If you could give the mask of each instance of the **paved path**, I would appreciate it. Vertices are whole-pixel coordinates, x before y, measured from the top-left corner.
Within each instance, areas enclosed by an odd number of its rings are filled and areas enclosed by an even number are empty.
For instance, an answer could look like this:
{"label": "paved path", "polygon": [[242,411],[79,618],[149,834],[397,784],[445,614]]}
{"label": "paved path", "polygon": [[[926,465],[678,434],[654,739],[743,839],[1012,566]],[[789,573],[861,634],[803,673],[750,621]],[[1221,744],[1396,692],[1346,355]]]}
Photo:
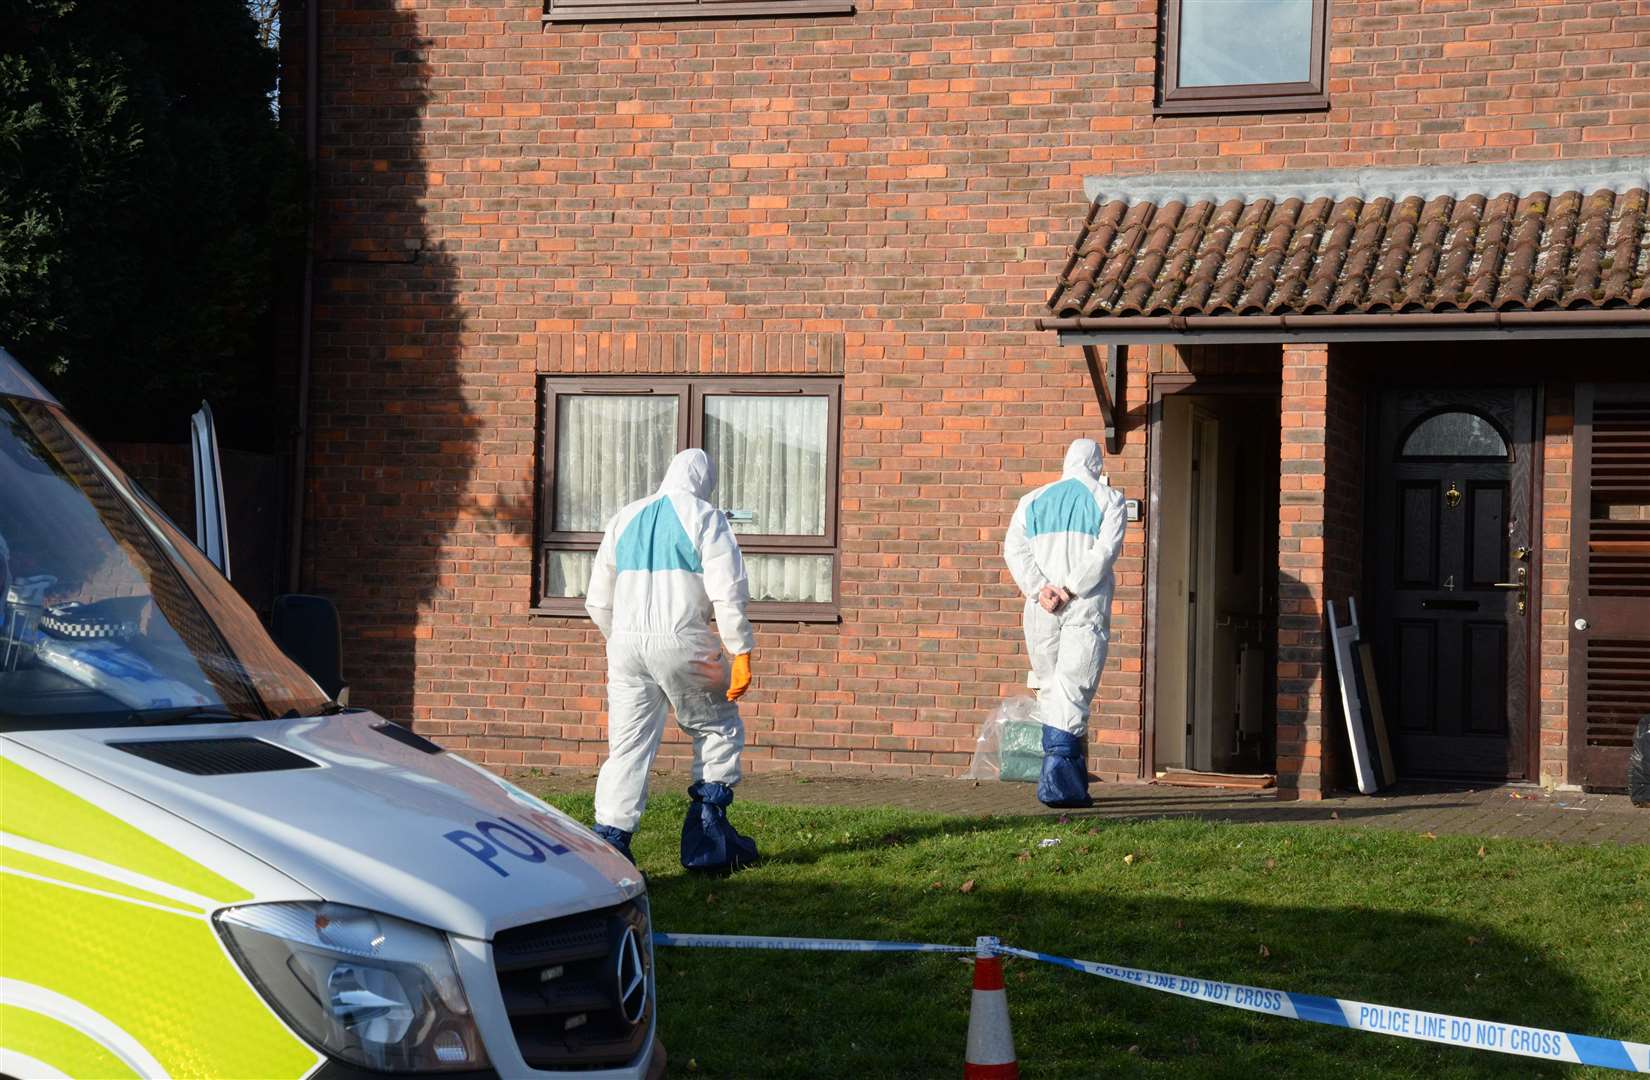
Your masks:
{"label": "paved path", "polygon": [[[1502,838],[1515,837],[1571,843],[1650,844],[1650,809],[1635,809],[1625,796],[1554,792],[1526,786],[1471,787],[1407,784],[1373,797],[1351,795],[1314,802],[1280,801],[1274,792],[1188,788],[1149,784],[1095,783],[1091,789],[1097,801],[1094,809],[1070,813],[1119,820],[1195,817],[1210,820],[1378,827],[1410,832]],[[759,772],[744,779],[738,790],[742,799],[775,804],[813,806],[892,807],[955,815],[1040,815],[1056,813],[1035,802],[1034,785],[952,779],[884,779]],[[526,785],[540,792],[593,791],[594,776],[587,772],[560,772],[534,777]],[[686,776],[660,772],[652,782],[656,791],[686,786]]]}

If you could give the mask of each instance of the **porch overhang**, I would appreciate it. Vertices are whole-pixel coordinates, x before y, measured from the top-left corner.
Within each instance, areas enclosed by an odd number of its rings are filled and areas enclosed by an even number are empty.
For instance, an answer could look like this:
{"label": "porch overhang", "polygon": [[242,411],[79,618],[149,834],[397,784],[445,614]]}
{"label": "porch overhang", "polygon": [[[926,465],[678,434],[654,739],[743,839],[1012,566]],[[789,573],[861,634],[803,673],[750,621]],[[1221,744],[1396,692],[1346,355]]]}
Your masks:
{"label": "porch overhang", "polygon": [[1059,333],[1063,343],[1091,346],[1127,344],[1612,337],[1650,337],[1650,157],[1516,166],[1217,174],[1164,174],[1131,180],[1091,180],[1085,187],[1091,206],[1038,327]]}
{"label": "porch overhang", "polygon": [[1650,337],[1650,310],[1627,309],[1598,311],[1407,313],[1377,315],[1225,316],[1151,316],[1112,318],[1040,318],[1039,329],[1058,331],[1061,343],[1086,346],[1163,343],[1225,344],[1229,343],[1305,341],[1328,343],[1361,340],[1418,341],[1422,340]]}

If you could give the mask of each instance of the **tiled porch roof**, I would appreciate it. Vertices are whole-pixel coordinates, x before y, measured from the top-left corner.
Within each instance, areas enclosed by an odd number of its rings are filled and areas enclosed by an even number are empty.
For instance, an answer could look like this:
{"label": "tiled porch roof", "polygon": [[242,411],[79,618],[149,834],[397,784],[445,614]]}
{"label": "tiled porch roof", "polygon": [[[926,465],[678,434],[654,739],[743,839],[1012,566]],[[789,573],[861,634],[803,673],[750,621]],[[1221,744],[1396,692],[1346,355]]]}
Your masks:
{"label": "tiled porch roof", "polygon": [[1615,159],[1590,163],[1444,170],[1368,170],[1353,172],[1161,175],[1113,184],[1089,183],[1091,207],[1048,305],[1052,320],[1102,324],[1129,317],[1290,316],[1625,310],[1650,308],[1650,159]]}

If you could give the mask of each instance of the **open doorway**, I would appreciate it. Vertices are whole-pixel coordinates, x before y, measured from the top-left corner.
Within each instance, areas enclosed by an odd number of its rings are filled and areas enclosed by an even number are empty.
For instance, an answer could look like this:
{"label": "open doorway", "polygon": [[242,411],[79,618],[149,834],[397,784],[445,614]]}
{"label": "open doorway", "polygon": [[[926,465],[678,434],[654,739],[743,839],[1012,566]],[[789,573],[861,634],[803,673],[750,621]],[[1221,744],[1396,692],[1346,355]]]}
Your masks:
{"label": "open doorway", "polygon": [[1153,457],[1153,552],[1155,644],[1152,648],[1152,768],[1158,776],[1179,772],[1265,775],[1275,771],[1275,685],[1280,419],[1278,393],[1235,386],[1215,393],[1200,383],[1183,388],[1153,388],[1157,402]]}

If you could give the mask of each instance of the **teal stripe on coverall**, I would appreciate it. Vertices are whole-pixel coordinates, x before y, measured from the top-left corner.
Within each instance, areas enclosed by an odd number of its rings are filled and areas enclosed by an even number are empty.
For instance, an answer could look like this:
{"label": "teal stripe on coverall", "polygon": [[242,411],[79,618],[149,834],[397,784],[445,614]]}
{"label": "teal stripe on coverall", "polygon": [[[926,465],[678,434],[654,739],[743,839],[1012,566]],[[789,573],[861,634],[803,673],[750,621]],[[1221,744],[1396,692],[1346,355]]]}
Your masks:
{"label": "teal stripe on coverall", "polygon": [[1075,532],[1087,535],[1098,535],[1101,524],[1101,512],[1092,491],[1078,479],[1066,479],[1054,485],[1033,501],[1027,515],[1027,536],[1058,532]]}
{"label": "teal stripe on coverall", "polygon": [[637,513],[617,541],[615,558],[617,572],[679,570],[702,573],[703,569],[700,558],[686,534],[668,496],[662,496]]}

